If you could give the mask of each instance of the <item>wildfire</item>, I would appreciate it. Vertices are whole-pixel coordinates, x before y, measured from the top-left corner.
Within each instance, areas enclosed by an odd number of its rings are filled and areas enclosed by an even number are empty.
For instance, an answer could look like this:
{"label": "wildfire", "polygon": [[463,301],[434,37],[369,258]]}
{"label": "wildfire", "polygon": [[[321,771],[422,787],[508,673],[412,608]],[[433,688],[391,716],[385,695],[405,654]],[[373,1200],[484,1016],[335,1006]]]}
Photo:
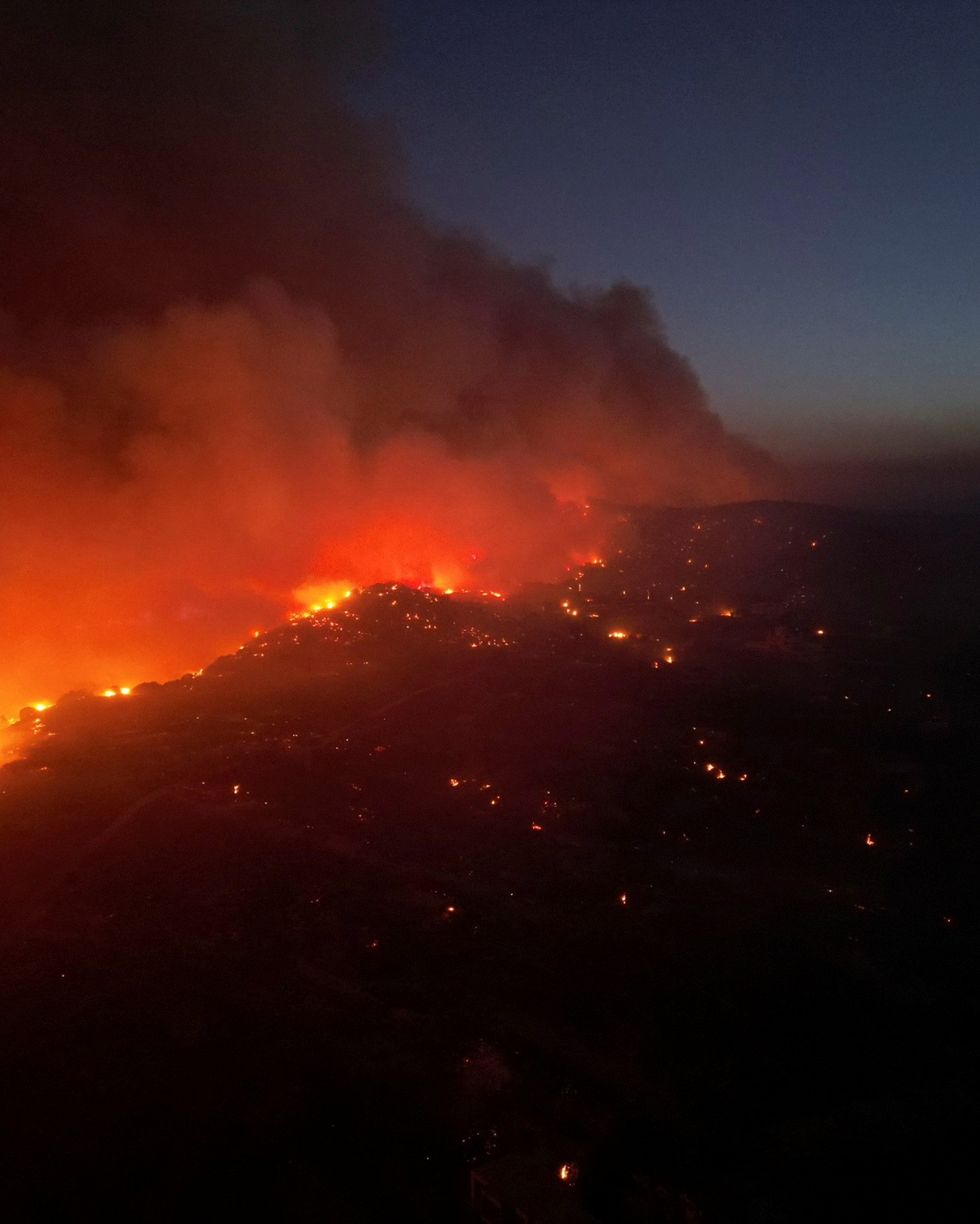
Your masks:
{"label": "wildfire", "polygon": [[347,581],[313,582],[293,590],[293,597],[304,610],[299,613],[299,617],[308,617],[323,611],[332,611],[342,602],[352,597],[356,589],[354,585]]}

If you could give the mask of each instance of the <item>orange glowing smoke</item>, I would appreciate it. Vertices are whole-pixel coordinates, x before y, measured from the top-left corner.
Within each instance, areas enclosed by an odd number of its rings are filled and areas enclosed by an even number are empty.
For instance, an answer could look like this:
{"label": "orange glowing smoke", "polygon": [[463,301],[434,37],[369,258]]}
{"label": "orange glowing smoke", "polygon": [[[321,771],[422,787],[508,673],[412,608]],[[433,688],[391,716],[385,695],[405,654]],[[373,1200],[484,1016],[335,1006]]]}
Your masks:
{"label": "orange glowing smoke", "polygon": [[0,714],[80,687],[93,691],[194,670],[286,613],[336,598],[327,592],[389,580],[508,593],[522,581],[558,578],[572,557],[602,557],[607,524],[587,502],[723,502],[761,494],[769,465],[752,448],[726,435],[685,360],[671,349],[646,293],[625,283],[597,292],[563,293],[541,269],[519,266],[478,242],[444,235],[403,199],[387,171],[391,158],[342,100],[351,65],[363,59],[349,22],[311,21],[304,5],[119,5],[110,23],[79,0],[79,39],[21,38],[0,79],[0,145],[4,147],[3,325],[0,329],[0,642]]}
{"label": "orange glowing smoke", "polygon": [[[343,415],[351,409],[351,377],[326,316],[266,286],[243,305],[173,308],[155,322],[101,334],[86,353],[77,378],[98,401],[75,404],[77,418],[121,399],[140,405],[139,422],[124,430],[111,463],[102,456],[103,433],[87,438],[69,430],[65,392],[54,379],[18,377],[0,370],[0,404],[10,444],[0,459],[8,509],[0,524],[4,560],[0,631],[7,648],[0,686],[0,711],[10,716],[28,701],[52,700],[73,687],[101,692],[107,677],[126,676],[128,685],[194,670],[239,644],[255,625],[271,625],[292,609],[325,607],[349,590],[383,581],[508,593],[523,581],[557,579],[574,557],[596,553],[610,527],[610,516],[558,499],[551,486],[563,447],[546,431],[533,448],[510,441],[501,449],[464,451],[430,431],[399,431],[366,450],[356,445]],[[592,469],[592,495],[599,499],[624,484],[621,462],[607,437]],[[648,495],[656,496],[657,442],[629,429],[622,434],[631,467],[642,444],[648,451]],[[588,412],[604,411],[598,398]]]}

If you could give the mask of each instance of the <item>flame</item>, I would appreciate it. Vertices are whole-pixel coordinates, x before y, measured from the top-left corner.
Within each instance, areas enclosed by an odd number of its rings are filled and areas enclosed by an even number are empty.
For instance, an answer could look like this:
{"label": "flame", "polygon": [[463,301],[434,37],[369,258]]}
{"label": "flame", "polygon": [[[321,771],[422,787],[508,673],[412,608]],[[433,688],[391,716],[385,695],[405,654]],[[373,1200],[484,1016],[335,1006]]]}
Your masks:
{"label": "flame", "polygon": [[[0,712],[42,692],[99,691],[110,676],[160,680],[194,670],[240,642],[247,629],[337,601],[337,593],[390,580],[439,589],[510,592],[507,584],[556,581],[572,557],[611,570],[609,504],[730,502],[761,494],[769,480],[764,456],[724,433],[688,363],[671,349],[645,292],[626,284],[567,294],[542,269],[516,264],[473,239],[449,240],[404,198],[400,175],[390,179],[370,126],[346,112],[349,22],[318,22],[315,54],[292,5],[151,5],[115,6],[120,17],[72,46],[47,38],[18,39],[18,73],[0,76],[0,125],[9,190],[31,205],[31,234],[0,226],[0,260],[5,272],[0,386],[3,579],[0,602]],[[193,9],[212,10],[223,70],[213,74]],[[174,74],[197,83],[180,94],[181,140],[156,141],[152,134],[173,126]],[[127,157],[106,158],[104,145],[117,116],[125,120]],[[335,27],[343,27],[344,53],[328,52]],[[218,141],[221,173],[211,173]]]}
{"label": "flame", "polygon": [[336,580],[334,581],[315,581],[304,584],[293,591],[293,598],[303,610],[302,615],[308,616],[326,610],[334,610],[339,604],[352,597],[355,592],[355,585],[349,581]]}

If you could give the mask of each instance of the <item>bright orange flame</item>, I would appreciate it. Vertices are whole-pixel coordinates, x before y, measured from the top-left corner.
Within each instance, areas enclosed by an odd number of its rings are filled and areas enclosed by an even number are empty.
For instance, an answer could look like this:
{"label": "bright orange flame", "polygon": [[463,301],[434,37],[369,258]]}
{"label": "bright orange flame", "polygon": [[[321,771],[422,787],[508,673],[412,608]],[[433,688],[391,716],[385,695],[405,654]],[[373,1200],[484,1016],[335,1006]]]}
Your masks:
{"label": "bright orange flame", "polygon": [[340,603],[352,596],[355,589],[350,581],[330,581],[328,582],[312,582],[295,589],[292,594],[296,602],[304,608],[307,614],[312,614],[326,610],[333,610]]}

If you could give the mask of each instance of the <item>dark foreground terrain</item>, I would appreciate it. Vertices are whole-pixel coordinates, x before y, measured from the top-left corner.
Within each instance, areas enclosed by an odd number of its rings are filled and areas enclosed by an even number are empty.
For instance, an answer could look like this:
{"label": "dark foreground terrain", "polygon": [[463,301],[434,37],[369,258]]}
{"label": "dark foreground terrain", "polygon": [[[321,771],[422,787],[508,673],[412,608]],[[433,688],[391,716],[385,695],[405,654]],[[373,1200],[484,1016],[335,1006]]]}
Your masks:
{"label": "dark foreground terrain", "polygon": [[485,1220],[705,1221],[964,1220],[975,1214],[971,1139],[977,1100],[977,865],[980,780],[980,524],[974,519],[905,520],[769,503],[704,511],[623,514],[616,548],[557,587],[506,600],[373,587],[336,610],[282,626],[195,676],[110,699],[77,696],[21,723],[22,758],[0,772],[0,1057],[4,1220],[466,1220],[471,1169],[480,1172]]}

